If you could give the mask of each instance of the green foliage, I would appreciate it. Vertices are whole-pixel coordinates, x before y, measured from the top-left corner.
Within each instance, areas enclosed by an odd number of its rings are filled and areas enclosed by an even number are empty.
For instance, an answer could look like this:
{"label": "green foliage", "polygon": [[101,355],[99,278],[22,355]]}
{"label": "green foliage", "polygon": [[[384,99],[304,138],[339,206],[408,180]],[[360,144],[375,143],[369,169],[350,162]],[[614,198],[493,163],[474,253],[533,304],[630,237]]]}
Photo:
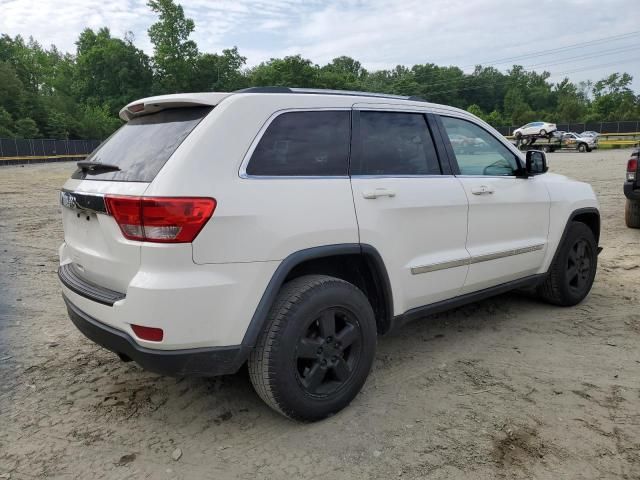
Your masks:
{"label": "green foliage", "polygon": [[467,109],[468,112],[484,120],[486,116],[480,107],[476,104],[471,104]]}
{"label": "green foliage", "polygon": [[476,66],[470,74],[454,66],[440,66],[430,63],[367,72],[358,60],[341,55],[325,65],[318,65],[299,55],[273,58],[250,69],[246,68],[246,58],[234,47],[218,53],[201,53],[191,36],[197,27],[175,0],[148,0],[148,6],[157,16],[157,21],[147,30],[154,50],[152,58],[135,46],[132,33],[128,33],[122,38],[114,37],[107,28],[85,30],[80,33],[74,54],[60,52],[55,46],[44,48],[32,38],[0,36],[0,137],[105,138],[122,124],[117,115],[122,107],[133,100],[157,94],[202,91],[231,91],[251,86],[283,86],[355,90],[412,96],[465,109],[495,126],[519,125],[539,119],[558,123],[593,121],[637,120],[640,116],[640,97],[631,89],[632,77],[625,73],[617,73],[595,82],[572,83],[567,79],[551,84],[549,72],[528,71],[516,64],[505,73],[491,66]]}
{"label": "green foliage", "polygon": [[155,71],[154,82],[154,90],[163,93],[172,93],[191,90],[192,81],[195,77],[195,65],[198,58],[198,51],[196,43],[188,38],[195,29],[195,24],[193,20],[185,17],[183,8],[172,0],[149,0],[148,5],[154,13],[159,14],[159,21],[151,26],[148,30],[148,35],[154,47],[154,55],[153,62]]}
{"label": "green foliage", "polygon": [[504,120],[503,116],[501,114],[498,110],[493,110],[485,119],[491,126],[496,127],[503,126],[507,125],[508,122]]}
{"label": "green foliage", "polygon": [[5,138],[10,137],[14,137],[15,133],[12,130],[13,124],[13,120],[11,116],[7,110],[0,106],[0,138],[5,137]]}
{"label": "green foliage", "polygon": [[15,134],[17,138],[21,138],[28,139],[37,138],[40,136],[40,132],[36,123],[33,119],[29,118],[23,118],[15,121]]}
{"label": "green foliage", "polygon": [[86,29],[81,33],[77,43],[77,52],[75,64],[73,71],[73,90],[80,102],[91,105],[106,104],[109,112],[115,116],[123,105],[136,98],[140,98],[148,95],[152,84],[152,72],[149,58],[129,41],[113,38],[107,28],[103,28],[95,32],[90,29]]}
{"label": "green foliage", "polygon": [[105,104],[101,106],[89,105],[84,106],[81,113],[80,133],[83,138],[96,139],[100,139],[108,137],[112,132],[123,124],[118,117],[112,114],[109,106]]}
{"label": "green foliage", "polygon": [[639,98],[635,96],[630,87],[632,81],[632,77],[626,73],[621,74],[615,73],[604,79],[596,82],[593,88],[594,99],[592,109],[594,114],[604,120],[633,120],[637,119],[638,111]]}
{"label": "green foliage", "polygon": [[288,56],[283,59],[272,59],[267,62],[263,62],[248,73],[249,77],[249,84],[258,86],[275,86],[306,87],[308,88],[317,87],[318,83],[318,67],[312,64],[310,60],[304,59],[299,55]]}

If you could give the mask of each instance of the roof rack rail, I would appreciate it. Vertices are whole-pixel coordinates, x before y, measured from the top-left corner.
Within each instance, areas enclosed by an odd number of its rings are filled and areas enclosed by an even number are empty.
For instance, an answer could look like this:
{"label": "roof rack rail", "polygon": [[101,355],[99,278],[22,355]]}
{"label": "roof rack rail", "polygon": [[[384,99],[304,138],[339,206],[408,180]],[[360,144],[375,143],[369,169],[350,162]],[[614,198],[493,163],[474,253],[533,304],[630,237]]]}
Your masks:
{"label": "roof rack rail", "polygon": [[279,86],[259,86],[257,87],[251,87],[234,91],[233,93],[294,93],[289,87]]}
{"label": "roof rack rail", "polygon": [[263,86],[259,87],[251,87],[234,91],[233,93],[284,93],[307,94],[337,95],[389,99],[423,102],[428,101],[418,96],[402,96],[384,93],[366,92],[343,90],[323,89],[301,88],[292,88],[281,86]]}

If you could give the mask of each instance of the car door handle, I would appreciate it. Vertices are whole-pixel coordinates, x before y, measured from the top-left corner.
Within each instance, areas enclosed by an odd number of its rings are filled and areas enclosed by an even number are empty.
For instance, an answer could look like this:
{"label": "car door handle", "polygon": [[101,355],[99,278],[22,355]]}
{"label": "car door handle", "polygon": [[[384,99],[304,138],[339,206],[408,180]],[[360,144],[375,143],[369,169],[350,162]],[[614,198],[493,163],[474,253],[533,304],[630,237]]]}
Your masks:
{"label": "car door handle", "polygon": [[365,199],[375,199],[379,197],[395,197],[395,192],[391,190],[384,188],[377,188],[373,190],[366,190],[361,193]]}
{"label": "car door handle", "polygon": [[492,194],[494,193],[494,189],[490,187],[483,185],[482,185],[478,187],[473,187],[471,190],[472,194],[477,195],[481,195]]}

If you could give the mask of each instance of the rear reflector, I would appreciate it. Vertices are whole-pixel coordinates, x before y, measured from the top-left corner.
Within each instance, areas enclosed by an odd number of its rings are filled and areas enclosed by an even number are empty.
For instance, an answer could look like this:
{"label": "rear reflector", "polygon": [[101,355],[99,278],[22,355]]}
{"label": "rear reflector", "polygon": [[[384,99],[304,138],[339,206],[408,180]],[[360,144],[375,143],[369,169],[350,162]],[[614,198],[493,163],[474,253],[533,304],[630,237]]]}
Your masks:
{"label": "rear reflector", "polygon": [[627,168],[627,173],[626,177],[627,181],[635,181],[638,168],[638,163],[637,159],[633,158],[628,161]]}
{"label": "rear reflector", "polygon": [[158,342],[163,340],[163,330],[159,328],[149,327],[136,325],[132,324],[131,326],[136,336],[144,340],[150,341],[154,341]]}
{"label": "rear reflector", "polygon": [[192,242],[213,214],[216,207],[216,200],[211,198],[179,197],[135,197],[106,195],[105,200],[108,213],[113,216],[125,237],[130,240],[134,240],[161,243],[188,243]]}

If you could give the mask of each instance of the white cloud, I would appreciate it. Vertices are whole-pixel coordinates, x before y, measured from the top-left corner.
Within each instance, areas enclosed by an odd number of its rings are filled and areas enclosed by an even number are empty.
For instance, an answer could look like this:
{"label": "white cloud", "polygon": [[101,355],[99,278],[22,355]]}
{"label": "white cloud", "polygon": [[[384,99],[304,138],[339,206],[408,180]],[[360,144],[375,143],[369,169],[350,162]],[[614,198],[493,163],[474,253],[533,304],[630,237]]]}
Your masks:
{"label": "white cloud", "polygon": [[[321,64],[341,55],[353,56],[369,69],[388,68],[398,64],[431,63],[463,66],[568,45],[639,30],[640,4],[637,0],[612,0],[605,6],[598,0],[544,0],[506,4],[497,0],[470,1],[466,0],[306,0],[183,0],[184,11],[197,22],[194,37],[202,51],[216,51],[237,45],[251,66],[269,58],[298,53]],[[151,45],[145,32],[155,19],[143,0],[68,0],[63,3],[44,0],[1,0],[0,32],[14,35],[33,36],[44,45],[55,44],[63,50],[73,51],[78,34],[83,28],[108,26],[116,36],[130,30],[134,32],[137,45],[151,54]],[[628,71],[635,76],[635,85],[640,85],[640,59],[630,51],[597,58],[584,58],[548,66],[551,73],[579,70],[568,75],[573,79],[598,78],[614,71]],[[568,57],[614,48],[640,44],[640,35],[602,44],[524,60],[519,63],[544,65],[558,62]],[[583,70],[590,66],[605,65],[599,68]]]}

